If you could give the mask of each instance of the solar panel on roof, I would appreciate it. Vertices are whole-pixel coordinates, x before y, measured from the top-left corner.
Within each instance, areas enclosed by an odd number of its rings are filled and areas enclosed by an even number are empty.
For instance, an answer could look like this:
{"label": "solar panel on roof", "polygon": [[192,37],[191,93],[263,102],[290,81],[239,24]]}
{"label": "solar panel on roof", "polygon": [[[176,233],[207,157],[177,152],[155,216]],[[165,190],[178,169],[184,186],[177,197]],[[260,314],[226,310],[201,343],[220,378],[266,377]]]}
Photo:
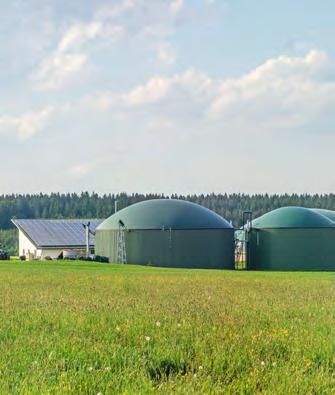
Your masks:
{"label": "solar panel on roof", "polygon": [[[16,219],[12,222],[20,229],[39,247],[81,247],[86,245],[85,231],[83,224],[90,222],[90,229],[94,232],[96,228],[102,221],[96,219],[90,220],[84,219],[62,220],[50,220],[28,219]],[[95,239],[92,234],[90,237],[90,244],[95,246]]]}

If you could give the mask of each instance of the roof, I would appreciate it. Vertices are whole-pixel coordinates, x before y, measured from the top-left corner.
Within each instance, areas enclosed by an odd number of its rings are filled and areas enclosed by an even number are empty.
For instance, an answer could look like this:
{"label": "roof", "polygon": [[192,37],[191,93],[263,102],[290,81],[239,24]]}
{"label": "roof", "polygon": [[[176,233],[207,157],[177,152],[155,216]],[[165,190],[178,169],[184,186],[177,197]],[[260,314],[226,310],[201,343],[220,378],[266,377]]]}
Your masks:
{"label": "roof", "polygon": [[172,199],[157,199],[140,202],[121,210],[110,217],[99,226],[97,230],[114,230],[119,228],[119,220],[123,222],[127,229],[179,229],[233,229],[228,221],[212,211],[202,206],[187,201]]}
{"label": "roof", "polygon": [[335,222],[333,222],[327,217],[317,212],[313,209],[306,208],[300,207],[283,207],[272,211],[254,220],[252,223],[253,228],[331,228],[335,227]]}
{"label": "roof", "polygon": [[315,208],[312,208],[313,211],[323,215],[330,219],[331,221],[335,222],[335,211],[331,210]]}
{"label": "roof", "polygon": [[[50,248],[60,247],[64,248],[69,247],[81,247],[86,246],[85,231],[82,225],[88,222],[91,224],[90,229],[94,232],[96,228],[103,220],[93,219],[94,220],[82,219],[50,220],[41,219],[13,219],[12,221],[16,227],[20,230],[38,247],[52,247]],[[95,244],[95,239],[92,234],[90,237],[90,243],[93,247]]]}

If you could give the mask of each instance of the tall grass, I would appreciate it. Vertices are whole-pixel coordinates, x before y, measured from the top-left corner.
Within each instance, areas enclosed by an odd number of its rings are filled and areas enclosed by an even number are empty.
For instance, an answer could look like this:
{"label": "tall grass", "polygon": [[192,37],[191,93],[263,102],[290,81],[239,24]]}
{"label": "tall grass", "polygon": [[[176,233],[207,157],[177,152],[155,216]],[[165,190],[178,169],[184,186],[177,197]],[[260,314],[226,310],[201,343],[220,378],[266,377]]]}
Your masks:
{"label": "tall grass", "polygon": [[304,394],[330,394],[334,389],[334,365],[335,337],[334,326],[335,278],[333,273],[267,273],[164,269],[102,264],[72,263],[0,263],[0,393],[49,394],[179,393]]}

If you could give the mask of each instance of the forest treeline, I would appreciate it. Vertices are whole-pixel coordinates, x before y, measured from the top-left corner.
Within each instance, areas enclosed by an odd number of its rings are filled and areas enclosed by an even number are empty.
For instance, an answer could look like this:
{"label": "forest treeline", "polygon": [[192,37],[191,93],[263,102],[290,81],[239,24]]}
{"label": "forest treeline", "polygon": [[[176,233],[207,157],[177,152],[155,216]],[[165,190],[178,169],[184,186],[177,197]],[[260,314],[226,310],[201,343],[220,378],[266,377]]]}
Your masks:
{"label": "forest treeline", "polygon": [[[168,197],[160,194],[125,194],[127,193],[102,195],[84,192],[80,194],[64,194],[54,193],[49,195],[45,194],[27,195],[0,195],[0,229],[4,230],[13,228],[11,218],[53,218],[57,219],[68,218],[106,218],[114,213],[114,202],[118,200],[118,210],[131,204],[145,200]],[[236,228],[241,225],[243,211],[252,210],[254,218],[276,208],[284,206],[294,206],[315,207],[331,209],[335,209],[335,194],[310,195],[306,194],[299,195],[295,194],[274,195],[262,194],[249,195],[245,194],[201,194],[199,195],[170,195],[171,198],[187,200],[200,204],[214,211],[233,223]]]}

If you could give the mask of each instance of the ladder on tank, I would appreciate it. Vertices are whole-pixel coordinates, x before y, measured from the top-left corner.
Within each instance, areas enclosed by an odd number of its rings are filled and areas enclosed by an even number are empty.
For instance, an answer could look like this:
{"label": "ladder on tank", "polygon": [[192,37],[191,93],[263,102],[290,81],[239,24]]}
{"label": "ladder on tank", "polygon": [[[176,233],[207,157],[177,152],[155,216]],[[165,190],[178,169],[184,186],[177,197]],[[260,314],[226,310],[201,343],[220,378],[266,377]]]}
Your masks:
{"label": "ladder on tank", "polygon": [[119,227],[117,237],[117,263],[122,264],[126,264],[127,262],[126,249],[126,245],[125,234],[127,229],[126,228],[123,222],[120,219],[119,223]]}

